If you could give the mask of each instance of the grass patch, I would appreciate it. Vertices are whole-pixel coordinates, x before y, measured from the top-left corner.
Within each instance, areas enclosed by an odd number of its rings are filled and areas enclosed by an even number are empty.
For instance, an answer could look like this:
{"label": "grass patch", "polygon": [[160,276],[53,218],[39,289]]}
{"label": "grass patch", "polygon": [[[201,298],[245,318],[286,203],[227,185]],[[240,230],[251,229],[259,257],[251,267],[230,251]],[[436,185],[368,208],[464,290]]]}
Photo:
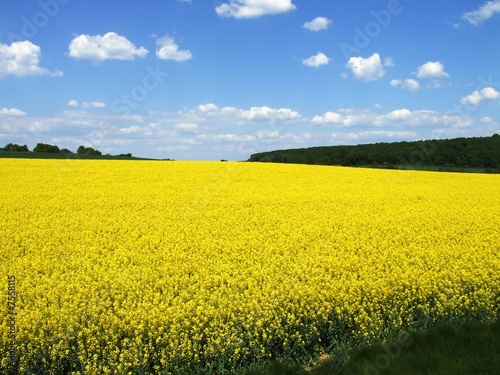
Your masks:
{"label": "grass patch", "polygon": [[496,375],[500,374],[500,319],[494,323],[481,323],[461,325],[445,325],[436,327],[423,331],[401,336],[401,338],[387,343],[381,343],[344,354],[333,356],[308,372],[301,366],[289,366],[274,362],[257,369],[248,370],[244,375],[391,375]]}

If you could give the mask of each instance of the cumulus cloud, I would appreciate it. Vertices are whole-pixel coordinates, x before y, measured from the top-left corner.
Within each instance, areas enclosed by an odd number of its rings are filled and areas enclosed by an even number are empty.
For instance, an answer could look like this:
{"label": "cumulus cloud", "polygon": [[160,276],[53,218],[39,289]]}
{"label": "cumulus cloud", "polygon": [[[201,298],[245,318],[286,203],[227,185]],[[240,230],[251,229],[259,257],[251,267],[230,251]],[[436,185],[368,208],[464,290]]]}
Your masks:
{"label": "cumulus cloud", "polygon": [[389,112],[386,116],[387,119],[397,121],[405,120],[412,116],[412,112],[410,110],[403,108],[404,109],[400,109]]}
{"label": "cumulus cloud", "polygon": [[240,110],[240,115],[245,119],[251,120],[258,119],[283,120],[281,121],[292,120],[297,119],[301,117],[300,113],[299,113],[288,108],[282,108],[276,109],[265,106],[260,107],[251,107],[250,110]]}
{"label": "cumulus cloud", "polygon": [[230,133],[226,133],[224,134],[203,134],[196,137],[196,140],[207,142],[208,141],[216,141],[237,142],[244,142],[251,141],[255,139],[255,136],[249,135],[239,135]]}
{"label": "cumulus cloud", "polygon": [[418,91],[420,87],[420,83],[416,80],[412,79],[408,79],[402,80],[394,79],[390,81],[390,85],[394,87],[400,87],[404,89],[406,89],[413,92]]}
{"label": "cumulus cloud", "polygon": [[242,124],[250,122],[271,121],[280,121],[284,122],[297,120],[302,118],[302,115],[298,112],[288,108],[273,108],[266,106],[256,107],[252,107],[249,109],[241,109],[233,107],[219,107],[211,102],[207,104],[199,105],[197,109],[198,114],[202,116],[206,119],[209,118],[213,120],[223,120],[231,122],[235,124]]}
{"label": "cumulus cloud", "polygon": [[384,61],[383,66],[388,67],[393,67],[394,65],[394,59],[392,57],[388,57],[384,59]]}
{"label": "cumulus cloud", "polygon": [[460,103],[466,105],[476,106],[485,102],[493,101],[500,98],[500,92],[496,91],[493,87],[487,87],[480,90],[475,90],[470,94],[461,98]]}
{"label": "cumulus cloud", "polygon": [[28,114],[16,108],[1,108],[0,111],[0,115],[9,116],[24,116]]}
{"label": "cumulus cloud", "polygon": [[427,62],[417,68],[417,77],[423,79],[431,79],[447,77],[450,75],[446,72],[443,64],[439,62]]}
{"label": "cumulus cloud", "polygon": [[338,113],[334,112],[328,112],[323,115],[319,116],[319,115],[314,116],[312,120],[310,121],[314,124],[340,124],[343,120],[342,116]]}
{"label": "cumulus cloud", "polygon": [[199,129],[199,125],[198,125],[195,123],[181,123],[174,125],[174,129],[184,132],[188,132],[186,133],[193,132],[197,132]]}
{"label": "cumulus cloud", "polygon": [[473,123],[470,117],[451,114],[445,114],[434,111],[424,110],[418,110],[412,111],[405,108],[398,109],[385,113],[379,113],[369,110],[365,110],[348,108],[346,109],[341,109],[335,112],[328,112],[322,115],[313,116],[311,123],[318,125],[334,125],[339,128],[356,128],[375,127],[379,128],[388,127],[398,127],[405,126],[418,128],[432,126],[437,127],[444,126],[467,127]]}
{"label": "cumulus cloud", "polygon": [[107,105],[103,102],[83,102],[82,104],[82,108],[103,108]]}
{"label": "cumulus cloud", "polygon": [[125,60],[133,60],[137,57],[144,57],[148,54],[148,50],[143,47],[138,48],[126,38],[114,32],[109,32],[104,35],[94,35],[94,36],[83,34],[76,37],[70,42],[69,49],[69,56],[79,59],[87,60],[95,62],[101,62],[108,59]]}
{"label": "cumulus cloud", "polygon": [[485,2],[482,6],[477,9],[469,12],[467,12],[462,15],[462,19],[468,21],[471,25],[477,26],[481,24],[485,21],[493,17],[495,14],[500,13],[500,0],[493,0]]}
{"label": "cumulus cloud", "polygon": [[411,131],[384,131],[378,130],[380,131],[364,131],[356,133],[349,133],[345,135],[345,139],[352,141],[369,140],[375,138],[395,138],[411,140],[416,138],[416,133]]}
{"label": "cumulus cloud", "polygon": [[366,110],[360,110],[348,108],[346,109],[341,109],[335,112],[327,112],[322,115],[317,115],[312,118],[311,123],[318,125],[335,125],[339,127],[344,127],[365,126],[368,124],[373,124],[377,118],[377,115],[373,112]]}
{"label": "cumulus cloud", "polygon": [[304,23],[303,27],[306,29],[314,32],[319,31],[326,30],[331,26],[333,22],[329,19],[325,17],[318,17],[311,21],[309,21]]}
{"label": "cumulus cloud", "polygon": [[71,107],[91,108],[105,108],[106,106],[106,104],[105,103],[101,101],[83,102],[82,102],[81,106],[80,103],[78,101],[73,99],[68,102],[67,105]]}
{"label": "cumulus cloud", "polygon": [[296,9],[296,6],[292,2],[292,0],[229,0],[229,2],[221,4],[215,8],[217,14],[221,17],[246,18],[253,18],[263,16],[288,12]]}
{"label": "cumulus cloud", "polygon": [[53,72],[39,66],[42,55],[40,47],[28,41],[24,41],[20,42],[14,42],[9,45],[0,43],[0,78],[10,75],[15,76],[35,76],[40,75],[61,76],[64,74],[60,71],[56,70]]}
{"label": "cumulus cloud", "polygon": [[[224,106],[209,103],[172,112],[148,112],[142,116],[117,114],[111,111],[95,111],[81,110],[81,100],[78,109],[70,108],[52,116],[34,117],[14,108],[0,108],[0,134],[10,142],[28,144],[32,147],[41,139],[74,150],[81,144],[99,148],[104,153],[114,154],[131,152],[135,155],[161,158],[218,160],[222,158],[230,160],[246,160],[252,153],[274,149],[284,149],[332,144],[348,144],[368,142],[381,142],[390,139],[426,139],[444,135],[457,134],[473,136],[498,132],[498,122],[486,117],[440,112],[421,109],[399,108],[383,111],[379,109],[343,108],[306,118],[293,109],[265,106],[243,108]],[[491,92],[485,91],[485,97],[492,97]]]}
{"label": "cumulus cloud", "polygon": [[218,108],[218,106],[213,103],[206,103],[208,104],[204,104],[200,105],[197,107],[199,111],[203,112],[207,112],[216,111]]}
{"label": "cumulus cloud", "polygon": [[355,78],[362,81],[374,81],[379,79],[383,77],[386,72],[384,71],[380,56],[378,53],[374,53],[371,57],[367,58],[357,57],[351,57],[346,65],[347,68],[351,69],[352,72]]}
{"label": "cumulus cloud", "polygon": [[119,134],[120,133],[127,134],[136,134],[142,132],[142,128],[137,125],[133,125],[131,126],[118,129]]}
{"label": "cumulus cloud", "polygon": [[315,55],[303,60],[303,64],[307,66],[314,67],[316,68],[324,65],[328,65],[331,60],[324,54],[320,52]]}
{"label": "cumulus cloud", "polygon": [[156,54],[158,58],[165,60],[172,60],[180,62],[188,60],[192,58],[192,53],[188,50],[179,50],[179,46],[175,42],[174,38],[169,36],[165,36],[159,39],[158,39],[156,43],[158,47]]}

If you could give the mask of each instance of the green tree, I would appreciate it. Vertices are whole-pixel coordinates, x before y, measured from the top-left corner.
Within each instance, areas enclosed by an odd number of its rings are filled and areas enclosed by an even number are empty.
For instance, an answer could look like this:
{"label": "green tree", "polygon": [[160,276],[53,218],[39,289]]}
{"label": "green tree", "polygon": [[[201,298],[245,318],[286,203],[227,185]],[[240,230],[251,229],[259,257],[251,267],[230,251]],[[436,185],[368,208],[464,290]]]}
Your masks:
{"label": "green tree", "polygon": [[22,145],[22,146],[17,144],[9,143],[2,149],[6,151],[24,152],[28,152],[29,150],[27,146],[28,145]]}
{"label": "green tree", "polygon": [[51,153],[60,153],[60,150],[58,146],[57,145],[53,145],[41,143],[38,143],[33,150],[34,152]]}
{"label": "green tree", "polygon": [[78,147],[77,152],[80,155],[102,155],[100,151],[98,150],[96,150],[91,147],[85,147],[82,145]]}

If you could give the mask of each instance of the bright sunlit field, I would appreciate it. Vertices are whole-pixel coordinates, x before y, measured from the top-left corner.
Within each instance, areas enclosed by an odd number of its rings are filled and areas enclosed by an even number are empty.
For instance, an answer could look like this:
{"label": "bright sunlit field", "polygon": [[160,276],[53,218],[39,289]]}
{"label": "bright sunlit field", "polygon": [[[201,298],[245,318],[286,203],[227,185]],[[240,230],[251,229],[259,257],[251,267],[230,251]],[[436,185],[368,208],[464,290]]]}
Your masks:
{"label": "bright sunlit field", "polygon": [[[9,371],[13,352],[19,374],[150,374],[230,373],[267,359],[307,361],[342,345],[359,345],[394,336],[401,331],[428,327],[438,321],[479,321],[497,317],[500,309],[500,175],[423,172],[275,164],[198,162],[0,159],[0,273],[4,275],[3,298],[0,309],[0,373]],[[7,304],[10,290],[15,290],[15,303]]]}

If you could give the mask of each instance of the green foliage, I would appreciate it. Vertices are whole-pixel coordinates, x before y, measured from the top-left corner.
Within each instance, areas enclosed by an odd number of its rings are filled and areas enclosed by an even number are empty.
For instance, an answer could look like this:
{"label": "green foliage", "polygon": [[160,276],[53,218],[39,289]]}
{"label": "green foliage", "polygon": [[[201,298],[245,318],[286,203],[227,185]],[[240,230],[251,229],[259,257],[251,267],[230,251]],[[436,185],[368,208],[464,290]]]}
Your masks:
{"label": "green foliage", "polygon": [[246,372],[245,371],[245,375],[307,375],[308,373],[301,366],[297,365],[286,365],[276,361],[274,361],[262,367],[251,369]]}
{"label": "green foliage", "polygon": [[0,158],[19,158],[42,159],[76,159],[97,160],[95,159],[104,160],[158,160],[156,159],[151,159],[143,158],[113,155],[80,155],[76,153],[66,153],[62,152],[58,153],[28,152],[24,152],[4,151],[0,150]]}
{"label": "green foliage", "polygon": [[4,151],[23,152],[28,152],[29,150],[26,144],[22,146],[17,144],[8,143],[3,149]]}
{"label": "green foliage", "polygon": [[[397,343],[383,343],[359,350],[354,353],[349,364],[338,373],[339,375],[350,374],[376,374],[385,375],[406,374],[410,375],[425,374],[448,375],[461,374],[465,375],[488,374],[500,374],[500,321],[494,324],[482,323],[459,325],[444,325],[410,335],[405,345],[396,346]],[[313,375],[329,374],[325,366],[324,371],[319,371]]]}
{"label": "green foliage", "polygon": [[85,147],[82,145],[78,147],[77,152],[80,155],[101,155],[101,152],[98,150],[96,150],[91,147]]}
{"label": "green foliage", "polygon": [[49,145],[51,144],[38,143],[33,150],[34,152],[49,153],[60,153],[60,149],[59,148],[57,145]]}
{"label": "green foliage", "polygon": [[248,161],[305,164],[356,166],[375,166],[389,168],[421,169],[423,167],[436,167],[445,170],[452,170],[472,168],[488,169],[489,172],[500,172],[500,135],[496,134],[490,137],[466,138],[439,140],[431,140],[408,142],[384,143],[367,144],[354,146],[336,146],[316,147],[299,149],[281,150],[252,154]]}
{"label": "green foliage", "polygon": [[[0,157],[15,158],[19,157],[40,158],[86,158],[91,157],[93,158],[102,156],[103,159],[123,159],[132,158],[132,153],[124,153],[116,156],[110,155],[102,155],[101,152],[90,147],[79,146],[76,154],[67,148],[59,149],[58,145],[53,145],[42,143],[38,143],[31,153],[26,145],[21,146],[17,144],[9,143],[4,148],[0,148]],[[19,152],[27,153],[22,155],[16,154]]]}
{"label": "green foliage", "polygon": [[[500,319],[493,323],[483,323],[446,324],[402,336],[397,340],[392,340],[353,350],[345,350],[332,353],[328,359],[308,372],[312,375],[398,375],[402,374],[413,375],[429,374],[442,375],[475,375],[479,374],[488,375],[495,375],[500,374]],[[278,362],[274,362],[246,371],[244,375],[294,375],[307,373],[302,367],[286,365]]]}

